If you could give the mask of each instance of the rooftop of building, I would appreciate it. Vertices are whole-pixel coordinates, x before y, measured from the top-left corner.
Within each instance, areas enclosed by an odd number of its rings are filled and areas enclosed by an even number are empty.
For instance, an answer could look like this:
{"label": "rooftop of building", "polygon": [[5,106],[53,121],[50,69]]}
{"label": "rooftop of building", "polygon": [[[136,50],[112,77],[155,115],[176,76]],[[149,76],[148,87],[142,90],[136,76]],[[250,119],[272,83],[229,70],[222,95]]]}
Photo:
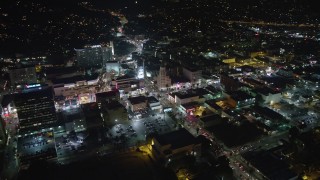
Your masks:
{"label": "rooftop of building", "polygon": [[205,89],[212,93],[218,93],[222,92],[214,87],[215,86],[210,85],[204,88],[207,88]]}
{"label": "rooftop of building", "polygon": [[171,78],[171,82],[172,84],[179,83],[183,83],[190,82],[188,79],[182,76],[172,76],[174,77],[169,77]]}
{"label": "rooftop of building", "polygon": [[259,115],[266,117],[271,119],[269,120],[278,120],[283,119],[283,116],[280,114],[266,107],[257,106],[253,106],[255,107],[252,107],[252,110],[256,113],[261,114]]}
{"label": "rooftop of building", "polygon": [[262,94],[266,96],[268,96],[270,94],[276,94],[280,92],[274,90],[267,87],[263,87],[265,88],[258,88],[253,91],[257,91],[255,92]]}
{"label": "rooftop of building", "polygon": [[75,83],[79,81],[89,81],[97,79],[99,76],[99,74],[95,73],[96,74],[88,75],[78,75],[70,77],[61,78],[57,79],[53,79],[52,82],[55,84],[70,84]]}
{"label": "rooftop of building", "polygon": [[207,104],[211,107],[217,110],[223,109],[218,105],[216,103],[217,101],[213,99],[209,99],[211,100],[206,100],[205,103]]}
{"label": "rooftop of building", "polygon": [[240,66],[241,71],[246,72],[253,72],[257,69],[252,66],[246,65],[242,65],[244,66]]}
{"label": "rooftop of building", "polygon": [[41,87],[41,89],[37,88],[39,89],[35,89],[32,91],[30,91],[22,93],[14,94],[14,98],[15,102],[17,100],[27,100],[32,98],[36,98],[47,97],[51,99],[52,98],[53,100],[53,91],[52,87],[48,86],[44,86],[46,87]]}
{"label": "rooftop of building", "polygon": [[162,146],[167,145],[171,145],[171,149],[176,149],[191,145],[200,143],[197,140],[190,132],[183,128],[181,128],[181,129],[164,134],[160,135],[156,135],[155,138]]}
{"label": "rooftop of building", "polygon": [[75,66],[66,67],[64,66],[56,66],[52,67],[45,67],[43,71],[48,75],[49,74],[53,74],[57,75],[64,74],[67,72],[68,73],[73,73],[79,71],[79,68]]}
{"label": "rooftop of building", "polygon": [[131,104],[136,104],[145,103],[147,101],[147,97],[143,96],[138,96],[136,97],[130,97],[129,96],[128,101],[130,101]]}
{"label": "rooftop of building", "polygon": [[210,92],[203,88],[198,88],[194,89],[190,89],[186,91],[188,92],[191,93],[193,93],[197,94],[201,96],[205,95],[210,94]]}
{"label": "rooftop of building", "polygon": [[116,80],[117,81],[125,80],[130,79],[135,79],[135,76],[134,76],[130,74],[125,74],[125,75],[117,77]]}
{"label": "rooftop of building", "polygon": [[119,90],[111,90],[113,91],[104,92],[96,93],[96,98],[98,99],[102,99],[110,97],[118,96],[119,94]]}
{"label": "rooftop of building", "polygon": [[269,151],[267,151],[261,150],[263,151],[248,152],[243,154],[242,156],[269,179],[293,179],[298,176],[298,175],[289,169],[289,165],[281,158]]}
{"label": "rooftop of building", "polygon": [[157,103],[160,101],[153,96],[148,96],[150,97],[147,97],[149,103]]}
{"label": "rooftop of building", "polygon": [[264,86],[264,83],[263,83],[252,78],[243,78],[243,81],[250,84],[257,86]]}
{"label": "rooftop of building", "polygon": [[206,123],[212,121],[218,121],[222,119],[220,115],[216,114],[209,114],[211,115],[201,117],[200,120]]}
{"label": "rooftop of building", "polygon": [[171,96],[175,97],[176,96],[181,99],[184,99],[193,97],[200,96],[198,94],[185,92],[173,92],[175,93],[170,93]]}
{"label": "rooftop of building", "polygon": [[199,103],[197,102],[191,102],[181,105],[183,107],[187,110],[188,109],[195,108],[199,106]]}
{"label": "rooftop of building", "polygon": [[116,101],[112,101],[110,102],[106,104],[105,103],[105,107],[109,110],[113,110],[118,109],[120,108],[125,109],[124,104],[123,106],[120,102]]}
{"label": "rooftop of building", "polygon": [[242,91],[233,91],[235,92],[228,93],[231,97],[232,98],[237,101],[242,101],[253,98],[252,96]]}
{"label": "rooftop of building", "polygon": [[1,106],[3,107],[7,107],[14,99],[14,94],[7,94],[3,95],[1,102]]}

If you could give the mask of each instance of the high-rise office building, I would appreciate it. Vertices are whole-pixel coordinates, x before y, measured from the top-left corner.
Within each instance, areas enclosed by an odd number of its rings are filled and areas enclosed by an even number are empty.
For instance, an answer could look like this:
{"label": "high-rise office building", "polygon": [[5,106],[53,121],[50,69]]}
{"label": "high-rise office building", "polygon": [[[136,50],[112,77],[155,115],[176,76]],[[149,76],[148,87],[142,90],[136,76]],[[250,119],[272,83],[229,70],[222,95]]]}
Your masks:
{"label": "high-rise office building", "polygon": [[161,90],[169,88],[171,85],[171,79],[169,75],[167,75],[166,69],[164,65],[161,65],[158,76],[157,77],[157,85],[159,90]]}
{"label": "high-rise office building", "polygon": [[47,131],[54,126],[57,121],[57,118],[53,99],[54,97],[52,87],[42,87],[42,89],[37,89],[24,93],[16,94],[14,98],[14,103],[16,107],[19,120],[19,128],[20,126],[19,133],[21,134],[25,134],[40,131]]}
{"label": "high-rise office building", "polygon": [[75,49],[77,56],[77,60],[78,66],[85,68],[100,68],[104,67],[107,61],[111,61],[112,59],[112,47],[106,46],[106,47],[99,45],[96,45],[92,46],[85,46],[85,48],[83,49]]}
{"label": "high-rise office building", "polygon": [[36,71],[35,67],[27,67],[29,68],[24,68],[14,69],[10,70],[9,74],[10,78],[11,84],[12,87],[17,88],[18,85],[23,86],[27,84],[30,84],[37,83],[37,78]]}

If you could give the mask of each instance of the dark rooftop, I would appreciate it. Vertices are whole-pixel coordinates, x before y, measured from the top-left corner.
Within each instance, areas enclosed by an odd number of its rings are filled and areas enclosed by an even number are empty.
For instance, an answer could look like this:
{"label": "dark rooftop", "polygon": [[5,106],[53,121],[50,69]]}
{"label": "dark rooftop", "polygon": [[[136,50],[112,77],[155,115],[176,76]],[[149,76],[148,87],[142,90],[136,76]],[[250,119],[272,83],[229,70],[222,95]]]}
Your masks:
{"label": "dark rooftop", "polygon": [[213,114],[199,118],[202,119],[200,120],[206,123],[207,122],[214,121],[218,121],[222,119],[220,115],[216,114]]}
{"label": "dark rooftop", "polygon": [[108,110],[112,110],[115,109],[124,108],[125,110],[125,108],[122,104],[117,101],[112,101],[110,102],[105,105]]}
{"label": "dark rooftop", "polygon": [[129,100],[131,104],[137,104],[142,103],[147,101],[147,98],[144,96],[138,96],[136,97],[132,97],[128,98],[128,102]]}
{"label": "dark rooftop", "polygon": [[187,103],[182,105],[180,105],[186,109],[195,108],[193,107],[198,107],[199,105],[199,103],[195,102],[191,102]]}
{"label": "dark rooftop", "polygon": [[122,80],[136,78],[134,76],[127,74],[124,75],[116,78],[116,82],[117,81],[121,80],[120,81]]}
{"label": "dark rooftop", "polygon": [[97,99],[103,98],[101,99],[106,98],[116,96],[120,93],[119,92],[118,90],[112,90],[112,91],[97,93],[96,96]]}
{"label": "dark rooftop", "polygon": [[258,152],[248,152],[242,155],[242,156],[254,166],[258,169],[269,179],[292,179],[298,175],[289,169],[289,165],[280,158],[282,157],[277,157],[276,155],[271,152],[267,151],[260,151]]}
{"label": "dark rooftop", "polygon": [[161,145],[167,145],[171,144],[171,148],[174,149],[176,149],[190,145],[199,143],[198,142],[197,139],[185,129],[183,127],[182,129],[164,134],[160,135],[156,135],[155,138]]}
{"label": "dark rooftop", "polygon": [[271,120],[279,120],[283,119],[283,116],[280,114],[266,107],[256,106],[252,108],[253,111],[257,113],[266,118],[269,118]]}
{"label": "dark rooftop", "polygon": [[174,76],[176,77],[171,77],[171,81],[173,84],[176,83],[181,83],[179,82],[183,83],[190,82],[187,78],[178,76]]}
{"label": "dark rooftop", "polygon": [[74,83],[78,81],[84,81],[84,80],[88,81],[92,80],[97,79],[99,75],[98,74],[94,74],[90,76],[88,75],[79,75],[71,77],[61,78],[57,79],[53,79],[52,82],[55,84],[67,84]]}
{"label": "dark rooftop", "polygon": [[210,99],[212,100],[208,100],[204,102],[213,108],[217,110],[223,109],[218,105],[216,104],[216,100]]}
{"label": "dark rooftop", "polygon": [[153,96],[149,96],[151,97],[147,97],[149,103],[156,103],[160,101]]}
{"label": "dark rooftop", "polygon": [[265,88],[258,88],[253,91],[257,91],[255,92],[262,94],[267,96],[267,95],[271,94],[275,94],[280,93],[276,91],[267,87],[263,87]]}
{"label": "dark rooftop", "polygon": [[45,96],[53,99],[53,92],[52,87],[43,87],[43,88],[38,90],[30,91],[24,93],[14,94],[14,100],[22,99],[26,99],[26,100],[31,98],[33,97],[37,97],[37,98]]}
{"label": "dark rooftop", "polygon": [[1,106],[4,107],[8,106],[10,102],[11,103],[14,99],[14,95],[12,94],[7,94],[5,95],[4,95],[1,102]]}
{"label": "dark rooftop", "polygon": [[242,91],[233,91],[235,92],[231,92],[230,95],[234,100],[238,101],[242,101],[244,100],[253,98],[252,96]]}

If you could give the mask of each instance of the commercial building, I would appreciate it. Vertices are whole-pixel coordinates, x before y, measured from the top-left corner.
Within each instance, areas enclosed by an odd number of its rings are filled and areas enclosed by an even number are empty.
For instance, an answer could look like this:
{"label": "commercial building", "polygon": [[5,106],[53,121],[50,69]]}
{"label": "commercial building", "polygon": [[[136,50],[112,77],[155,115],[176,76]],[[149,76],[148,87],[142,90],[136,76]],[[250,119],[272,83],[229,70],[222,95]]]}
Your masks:
{"label": "commercial building", "polygon": [[133,76],[128,75],[124,75],[124,76],[119,77],[112,81],[111,87],[120,91],[120,93],[128,93],[132,91],[134,91],[138,89],[143,86],[140,81]]}
{"label": "commercial building", "polygon": [[105,104],[103,106],[103,112],[106,112],[105,120],[108,120],[110,122],[120,123],[124,123],[128,121],[128,113],[125,107],[117,101],[112,101]]}
{"label": "commercial building", "polygon": [[255,101],[255,98],[248,94],[242,91],[233,91],[235,92],[230,92],[232,93],[225,94],[227,98],[227,101],[230,106],[234,108],[243,107],[247,106],[254,105]]}
{"label": "commercial building", "polygon": [[171,79],[169,75],[167,74],[166,69],[164,66],[161,66],[159,72],[159,73],[156,79],[157,81],[157,85],[159,90],[167,90],[167,88],[171,87]]}
{"label": "commercial building", "polygon": [[183,74],[191,83],[192,84],[199,84],[201,83],[202,71],[203,70],[199,70],[194,68],[187,67],[189,68],[183,67]]}
{"label": "commercial building", "polygon": [[202,117],[201,116],[198,122],[199,127],[204,128],[206,128],[220,124],[223,121],[221,116],[217,114],[210,114],[210,115]]}
{"label": "commercial building", "polygon": [[269,88],[258,88],[260,89],[255,89],[255,92],[259,95],[261,96],[262,102],[262,103],[266,104],[270,104],[272,105],[280,102],[282,98],[282,96],[281,92],[275,91]]}
{"label": "commercial building", "polygon": [[118,90],[114,90],[112,91],[97,93],[96,96],[96,100],[99,106],[100,108],[102,104],[103,103],[108,103],[114,101],[119,101],[120,99],[120,94]]}
{"label": "commercial building", "polygon": [[147,107],[147,98],[144,96],[140,96],[136,97],[132,97],[128,98],[128,106],[131,111],[134,112],[146,109]]}
{"label": "commercial building", "polygon": [[64,126],[59,126],[54,129],[54,131],[56,137],[59,132],[62,134],[62,133],[66,133],[68,134],[71,132],[78,132],[85,131],[87,128],[85,117],[80,108],[78,111],[65,111],[61,114],[63,114],[63,122]]}
{"label": "commercial building", "polygon": [[10,78],[11,86],[15,88],[21,88],[25,85],[30,84],[37,83],[37,77],[35,67],[27,67],[29,68],[24,68],[14,69],[10,70],[9,74]]}
{"label": "commercial building", "polygon": [[14,98],[14,103],[16,107],[19,120],[19,136],[24,135],[28,135],[28,133],[33,133],[42,131],[47,131],[54,126],[57,121],[56,112],[55,108],[54,101],[53,91],[51,87],[44,87],[40,89],[36,89],[25,93],[16,94]]}
{"label": "commercial building", "polygon": [[[192,102],[197,102],[202,103],[206,100],[205,95],[206,97],[206,93],[202,92],[198,89],[200,91],[194,90],[192,90],[184,92],[178,92],[170,93],[168,96],[168,100],[177,105],[180,105]],[[206,90],[205,92],[207,92],[209,94]]]}
{"label": "commercial building", "polygon": [[107,61],[111,61],[112,59],[112,48],[107,46],[108,47],[106,47],[99,45],[94,45],[92,46],[85,46],[84,49],[75,49],[77,57],[78,66],[84,68],[101,68],[105,65]]}
{"label": "commercial building", "polygon": [[103,126],[104,124],[104,120],[102,116],[101,117],[101,112],[99,108],[98,103],[88,103],[86,104],[82,104],[81,107],[83,113],[86,121],[86,125],[88,130],[93,129],[99,128]]}
{"label": "commercial building", "polygon": [[236,79],[234,79],[234,78],[224,74],[221,74],[220,77],[220,81],[221,85],[224,89],[226,91],[235,91],[239,89],[240,85],[239,81]]}
{"label": "commercial building", "polygon": [[159,159],[169,160],[174,159],[180,156],[184,156],[187,154],[199,154],[201,151],[201,145],[200,141],[196,138],[188,131],[183,128],[181,129],[164,134],[160,135],[156,135],[153,139],[151,144],[152,146],[152,152],[155,157]]}
{"label": "commercial building", "polygon": [[158,100],[153,96],[149,97],[147,97],[149,106],[150,109],[154,111],[160,112],[162,109],[162,105],[161,105],[159,100]]}

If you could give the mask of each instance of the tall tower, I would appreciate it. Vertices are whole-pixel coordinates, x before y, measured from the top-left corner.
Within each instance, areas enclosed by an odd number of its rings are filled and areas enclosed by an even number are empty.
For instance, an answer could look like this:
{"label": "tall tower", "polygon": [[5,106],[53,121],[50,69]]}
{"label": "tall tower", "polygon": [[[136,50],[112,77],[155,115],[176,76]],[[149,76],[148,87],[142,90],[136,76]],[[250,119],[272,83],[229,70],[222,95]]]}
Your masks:
{"label": "tall tower", "polygon": [[167,90],[171,85],[171,78],[167,75],[165,65],[162,63],[160,67],[159,73],[157,77],[157,85],[159,90]]}

